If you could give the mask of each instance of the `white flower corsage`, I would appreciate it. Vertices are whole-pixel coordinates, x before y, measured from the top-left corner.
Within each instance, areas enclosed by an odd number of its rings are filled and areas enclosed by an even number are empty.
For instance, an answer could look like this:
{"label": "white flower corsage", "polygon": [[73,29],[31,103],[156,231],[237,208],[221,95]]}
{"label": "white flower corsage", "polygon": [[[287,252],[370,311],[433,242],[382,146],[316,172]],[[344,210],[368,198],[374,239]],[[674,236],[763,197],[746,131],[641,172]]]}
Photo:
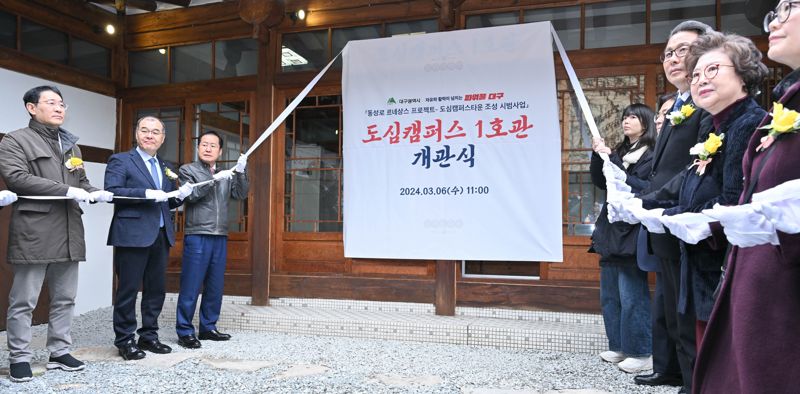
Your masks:
{"label": "white flower corsage", "polygon": [[168,168],[166,167],[164,168],[165,172],[165,173],[168,179],[172,181],[176,181],[178,179],[178,175],[177,175],[172,171]]}
{"label": "white flower corsage", "polygon": [[680,110],[673,111],[666,115],[666,118],[668,118],[673,126],[681,124],[684,120],[690,117],[696,110],[694,106],[690,104],[681,106]]}
{"label": "white flower corsage", "polygon": [[65,163],[66,168],[70,171],[68,172],[73,172],[84,168],[83,161],[80,157],[72,156]]}

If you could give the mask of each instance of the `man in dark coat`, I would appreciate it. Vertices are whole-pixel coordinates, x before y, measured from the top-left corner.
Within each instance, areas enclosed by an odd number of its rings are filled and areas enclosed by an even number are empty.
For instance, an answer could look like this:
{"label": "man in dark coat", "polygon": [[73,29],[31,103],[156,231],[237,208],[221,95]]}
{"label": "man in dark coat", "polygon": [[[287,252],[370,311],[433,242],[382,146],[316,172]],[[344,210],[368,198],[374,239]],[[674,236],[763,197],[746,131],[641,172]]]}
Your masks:
{"label": "man in dark coat", "polygon": [[46,368],[73,371],[84,369],[85,365],[69,354],[71,339],[70,333],[78,281],[78,262],[85,260],[84,230],[78,201],[111,201],[111,194],[93,187],[86,177],[76,136],[61,128],[68,108],[59,90],[52,86],[41,86],[29,90],[23,97],[24,104],[31,117],[28,127],[8,133],[0,142],[0,173],[11,191],[21,195],[44,196],[65,196],[70,198],[46,200],[22,199],[13,206],[8,238],[8,262],[13,265],[14,277],[10,293],[7,320],[7,336],[10,364],[10,379],[16,383],[32,380],[30,364],[33,355],[30,349],[32,311],[37,304],[43,282],[47,281],[50,295],[47,348],[51,354]]}
{"label": "man in dark coat", "polygon": [[[662,59],[663,67],[668,81],[678,89],[674,111],[679,111],[687,105],[694,110],[686,111],[688,115],[681,117],[674,117],[666,123],[657,140],[649,188],[642,193],[642,200],[659,200],[658,191],[689,165],[691,158],[688,151],[697,141],[701,131],[701,124],[710,125],[711,121],[703,121],[711,115],[693,105],[689,90],[688,72],[685,68],[684,57],[688,52],[689,47],[700,35],[713,30],[708,25],[694,21],[684,21],[675,27],[670,34]],[[680,283],[680,249],[678,239],[671,235],[649,233],[649,246],[660,261],[664,304],[663,307],[667,333],[671,341],[675,343],[683,384],[682,391],[689,392],[691,387],[692,372],[696,352],[695,337],[695,318],[692,312],[678,313],[678,303]],[[654,354],[654,373],[650,375],[642,375],[635,378],[636,383],[654,385],[670,383],[675,380],[675,371],[660,371],[656,369],[664,355]],[[654,338],[654,342],[660,339]]]}

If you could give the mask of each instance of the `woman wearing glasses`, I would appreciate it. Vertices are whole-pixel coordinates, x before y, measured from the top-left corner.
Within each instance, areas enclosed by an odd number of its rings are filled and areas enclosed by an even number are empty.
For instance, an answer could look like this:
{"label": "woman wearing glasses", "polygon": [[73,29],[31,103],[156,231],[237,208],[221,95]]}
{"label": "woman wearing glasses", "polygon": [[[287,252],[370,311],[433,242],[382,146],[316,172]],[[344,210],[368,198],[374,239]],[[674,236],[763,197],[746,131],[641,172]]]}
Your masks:
{"label": "woman wearing glasses", "polygon": [[[781,393],[796,392],[800,386],[800,342],[797,337],[800,327],[800,235],[792,235],[777,231],[776,235],[779,245],[765,244],[748,247],[733,247],[728,258],[726,271],[719,296],[713,310],[696,364],[694,376],[694,391],[700,393],[740,393],[770,392]],[[739,205],[749,203],[753,193],[769,189],[786,181],[800,178],[800,138],[793,126],[782,133],[768,137],[776,123],[770,115],[760,123],[768,128],[759,127],[750,139],[743,158],[744,191],[739,200]],[[768,58],[794,69],[775,88],[771,97],[776,101],[770,113],[779,111],[781,105],[794,110],[800,108],[800,1],[751,1],[748,7],[756,9],[767,3],[778,6],[765,17],[764,25],[769,34]],[[771,222],[761,214],[752,210],[741,217],[747,228],[736,233],[729,233],[729,227],[724,228],[729,239],[734,235],[744,236]]]}
{"label": "woman wearing glasses", "polygon": [[[652,368],[652,339],[650,327],[650,298],[646,273],[638,268],[636,258],[636,241],[640,226],[621,222],[609,223],[606,203],[597,218],[590,251],[600,254],[601,278],[601,307],[610,350],[601,353],[600,357],[605,361],[618,364],[619,369],[629,373],[633,373]],[[651,168],[656,135],[653,112],[647,105],[635,103],[625,108],[621,117],[622,139],[613,150],[607,147],[602,139],[594,139],[590,170],[593,183],[601,189],[606,189],[606,179],[602,171],[603,161],[598,154],[607,153],[612,163],[627,173],[626,183],[637,193],[649,184],[646,180]]]}

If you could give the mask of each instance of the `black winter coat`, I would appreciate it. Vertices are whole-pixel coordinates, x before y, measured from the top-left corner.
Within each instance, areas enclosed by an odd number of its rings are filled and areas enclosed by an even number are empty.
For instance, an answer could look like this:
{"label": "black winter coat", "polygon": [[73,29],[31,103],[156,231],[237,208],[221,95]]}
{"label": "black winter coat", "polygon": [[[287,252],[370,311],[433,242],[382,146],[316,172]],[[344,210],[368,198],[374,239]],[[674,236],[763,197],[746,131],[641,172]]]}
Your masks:
{"label": "black winter coat", "polygon": [[[600,266],[613,265],[636,265],[636,243],[640,225],[633,225],[623,222],[609,223],[607,213],[607,203],[604,203],[596,222],[594,231],[592,235],[592,245],[589,251],[601,255]],[[627,175],[626,183],[631,187],[633,193],[638,193],[649,184],[645,178],[650,174],[653,156],[652,150],[648,149],[635,164],[630,165],[626,171]],[[606,190],[606,179],[602,172],[603,160],[598,154],[593,153],[591,158],[590,171],[593,184],[601,189]],[[622,160],[616,152],[610,155],[612,163],[623,169]]]}

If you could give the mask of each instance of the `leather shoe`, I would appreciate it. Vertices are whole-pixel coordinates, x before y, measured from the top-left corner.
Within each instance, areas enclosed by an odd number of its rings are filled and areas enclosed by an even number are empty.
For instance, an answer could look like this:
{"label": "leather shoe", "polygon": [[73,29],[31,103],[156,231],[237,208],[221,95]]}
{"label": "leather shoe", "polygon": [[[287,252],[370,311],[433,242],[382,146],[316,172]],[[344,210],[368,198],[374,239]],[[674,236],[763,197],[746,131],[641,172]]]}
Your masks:
{"label": "leather shoe", "polygon": [[634,377],[634,381],[636,384],[643,385],[658,386],[662,385],[679,386],[683,385],[682,379],[680,375],[670,375],[657,372],[653,372],[655,373],[644,375],[638,375]]}
{"label": "leather shoe", "polygon": [[146,356],[145,352],[139,349],[139,348],[133,340],[131,340],[126,343],[118,347],[119,353],[121,357],[125,360],[135,360],[142,359]]}
{"label": "leather shoe", "polygon": [[140,349],[159,354],[166,354],[172,352],[172,348],[162,343],[157,339],[150,340],[141,338],[138,341],[138,346]]}
{"label": "leather shoe", "polygon": [[222,341],[226,341],[230,339],[231,335],[225,333],[221,333],[215,329],[210,331],[202,332],[199,335],[199,339],[203,340]]}
{"label": "leather shoe", "polygon": [[679,394],[688,394],[688,392],[686,388],[685,387],[681,387],[681,388],[678,393]]}
{"label": "leather shoe", "polygon": [[193,335],[188,335],[184,336],[180,336],[178,339],[178,344],[184,348],[193,349],[199,348],[202,346],[200,341]]}

